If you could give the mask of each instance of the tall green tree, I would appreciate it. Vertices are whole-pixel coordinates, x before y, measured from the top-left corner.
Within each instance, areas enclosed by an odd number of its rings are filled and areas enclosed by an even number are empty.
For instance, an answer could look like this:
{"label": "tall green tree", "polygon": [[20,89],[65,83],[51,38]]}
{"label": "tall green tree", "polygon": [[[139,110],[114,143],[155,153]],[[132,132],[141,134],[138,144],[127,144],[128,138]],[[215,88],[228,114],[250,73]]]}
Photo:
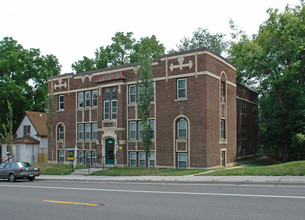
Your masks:
{"label": "tall green tree", "polygon": [[[151,102],[153,101],[154,93],[153,79],[152,66],[152,62],[150,56],[142,55],[140,61],[140,69],[137,73],[137,77],[138,77],[137,81],[138,99],[138,110],[140,114],[141,120],[141,126],[142,136],[141,138],[144,151],[149,159],[150,149],[152,145],[153,132],[151,128],[151,124],[149,120],[151,108]],[[150,167],[148,162],[148,169]]]}
{"label": "tall green tree", "polygon": [[205,47],[209,49],[218,54],[224,55],[229,45],[228,41],[225,39],[226,35],[221,33],[215,33],[217,34],[210,33],[207,29],[199,28],[193,32],[193,36],[191,38],[185,37],[184,38],[180,40],[180,44],[177,45],[177,47],[178,51],[182,51],[200,48]]}
{"label": "tall green tree", "polygon": [[134,44],[133,48],[133,52],[130,56],[130,60],[132,64],[133,63],[141,62],[143,56],[152,60],[157,58],[165,53],[165,48],[163,44],[157,40],[156,36],[154,35],[150,36],[152,37],[143,37],[138,41]]}
{"label": "tall green tree", "polygon": [[305,12],[304,1],[302,0],[300,4],[294,8],[287,5],[284,11],[280,13],[278,9],[268,9],[269,18],[260,27],[258,34],[249,38],[244,35],[237,43],[232,44],[229,52],[230,56],[229,58],[237,67],[237,71],[240,77],[245,81],[253,78],[259,88],[260,97],[259,101],[260,111],[260,119],[261,141],[265,150],[274,153],[281,155],[284,161],[287,155],[298,151],[305,151],[305,145],[301,150],[296,146],[294,140],[299,133],[304,133],[305,125],[305,25]]}
{"label": "tall green tree", "polygon": [[0,100],[0,104],[3,108],[0,108],[0,124],[6,123],[5,119],[6,109],[8,109],[7,100],[9,100],[12,105],[13,113],[14,117],[13,122],[15,127],[23,115],[25,110],[42,111],[46,110],[46,103],[44,98],[47,93],[47,79],[52,71],[52,75],[58,75],[60,72],[60,66],[57,58],[53,55],[42,56],[39,49],[24,49],[17,41],[10,37],[5,37],[0,43],[0,89],[1,93]]}
{"label": "tall green tree", "polygon": [[3,141],[7,144],[7,151],[10,155],[8,156],[13,156],[12,146],[13,142],[13,112],[12,107],[9,101],[7,101],[8,108],[8,112],[6,116],[6,119],[7,123],[5,126],[3,123],[3,133],[5,134],[0,133],[0,136]]}
{"label": "tall green tree", "polygon": [[94,70],[123,65],[140,62],[140,54],[148,54],[147,51],[151,51],[149,53],[150,58],[154,59],[161,55],[165,53],[165,48],[163,44],[158,41],[155,35],[153,35],[150,37],[144,37],[137,41],[133,37],[133,32],[127,32],[126,34],[123,32],[117,32],[113,38],[112,36],[112,44],[105,46],[107,47],[102,46],[95,51],[95,58],[82,57],[84,58],[72,64],[72,69],[78,73]]}

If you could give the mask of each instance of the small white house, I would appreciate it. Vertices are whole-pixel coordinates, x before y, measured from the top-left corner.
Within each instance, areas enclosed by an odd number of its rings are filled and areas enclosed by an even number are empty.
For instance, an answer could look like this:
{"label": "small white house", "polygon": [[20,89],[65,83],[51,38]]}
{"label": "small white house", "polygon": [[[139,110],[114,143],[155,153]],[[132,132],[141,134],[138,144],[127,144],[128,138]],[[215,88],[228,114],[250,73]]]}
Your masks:
{"label": "small white house", "polygon": [[[26,111],[24,116],[15,133],[12,148],[13,156],[12,161],[23,161],[32,163],[43,162],[47,162],[48,152],[48,135],[46,126],[46,122],[47,114],[40,112],[34,112]],[[4,143],[2,146],[2,161],[4,161],[8,158],[7,155],[7,144]]]}

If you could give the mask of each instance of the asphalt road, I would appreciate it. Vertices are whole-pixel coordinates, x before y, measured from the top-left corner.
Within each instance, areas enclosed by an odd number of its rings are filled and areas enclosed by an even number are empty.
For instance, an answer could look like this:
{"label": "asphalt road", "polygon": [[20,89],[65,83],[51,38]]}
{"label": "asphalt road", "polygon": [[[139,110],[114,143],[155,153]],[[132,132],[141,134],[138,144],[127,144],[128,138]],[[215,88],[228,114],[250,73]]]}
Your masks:
{"label": "asphalt road", "polygon": [[305,219],[305,185],[294,185],[222,184],[198,184],[166,183],[135,183],[101,182],[91,183],[72,181],[36,181],[32,182],[24,181],[19,181],[15,183],[0,180],[0,219],[29,219],[33,220],[38,219],[75,219],[142,219],[259,219]]}

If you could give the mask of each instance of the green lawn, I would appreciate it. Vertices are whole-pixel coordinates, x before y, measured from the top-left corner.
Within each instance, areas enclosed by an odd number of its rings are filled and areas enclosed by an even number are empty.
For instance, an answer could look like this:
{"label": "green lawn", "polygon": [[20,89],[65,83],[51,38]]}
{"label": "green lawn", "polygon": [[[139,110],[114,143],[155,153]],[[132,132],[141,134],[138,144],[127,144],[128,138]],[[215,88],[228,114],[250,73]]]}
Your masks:
{"label": "green lawn", "polygon": [[203,174],[203,175],[210,176],[260,176],[287,176],[285,175],[292,176],[304,176],[305,174],[305,161],[294,161],[296,162],[291,162],[279,164],[269,165],[265,165],[249,164],[249,166],[245,167],[238,168],[232,169],[224,169],[213,172],[207,174]]}
{"label": "green lawn", "polygon": [[[250,162],[244,161],[238,163],[243,166],[246,165],[246,167],[241,167],[233,169],[221,169],[202,175],[213,176],[244,176],[248,175],[253,176],[283,176],[287,175],[294,176],[305,176],[305,161],[299,161],[284,163],[280,163],[280,161],[268,158],[263,158],[265,159],[255,160]],[[160,169],[152,168],[149,170],[146,168],[112,168],[110,169],[97,172],[90,175],[99,176],[179,176],[197,174],[207,171],[208,170],[202,169]],[[42,175],[70,175],[72,172],[72,165],[58,164],[40,163],[38,164],[32,164],[32,165],[40,168]],[[88,168],[84,165],[77,165],[76,169],[83,169]]]}
{"label": "green lawn", "polygon": [[[30,164],[34,167],[39,167],[40,169],[41,175],[69,175],[73,172],[72,169],[72,165],[63,164],[59,164],[41,163],[37,163],[35,164]],[[78,165],[77,164],[76,169],[84,169],[87,167],[84,165]]]}
{"label": "green lawn", "polygon": [[152,168],[149,170],[146,168],[111,168],[111,169],[100,171],[94,173],[90,175],[99,176],[180,176],[187,175],[196,174],[207,171],[208,170],[202,169],[158,169]]}

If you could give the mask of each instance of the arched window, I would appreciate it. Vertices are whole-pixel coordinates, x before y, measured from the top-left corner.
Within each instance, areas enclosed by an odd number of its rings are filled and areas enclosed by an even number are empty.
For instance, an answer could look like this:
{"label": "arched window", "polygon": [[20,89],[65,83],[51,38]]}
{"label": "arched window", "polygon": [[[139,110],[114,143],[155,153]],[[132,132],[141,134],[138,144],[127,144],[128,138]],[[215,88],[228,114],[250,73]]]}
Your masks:
{"label": "arched window", "polygon": [[58,140],[64,140],[64,128],[63,124],[60,124],[58,127]]}
{"label": "arched window", "polygon": [[179,119],[177,123],[177,133],[178,139],[187,139],[187,121],[184,119]]}

